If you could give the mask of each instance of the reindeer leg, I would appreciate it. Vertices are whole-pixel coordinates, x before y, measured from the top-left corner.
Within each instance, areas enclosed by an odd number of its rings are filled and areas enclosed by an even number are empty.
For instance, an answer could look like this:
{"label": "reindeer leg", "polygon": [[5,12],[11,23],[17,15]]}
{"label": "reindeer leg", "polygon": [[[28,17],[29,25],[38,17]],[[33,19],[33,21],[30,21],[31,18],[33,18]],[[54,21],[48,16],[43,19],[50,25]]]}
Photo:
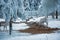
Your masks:
{"label": "reindeer leg", "polygon": [[0,27],[0,32],[1,30],[1,25]]}
{"label": "reindeer leg", "polygon": [[5,26],[3,26],[3,31],[5,31]]}
{"label": "reindeer leg", "polygon": [[6,29],[7,31],[7,27],[6,25]]}
{"label": "reindeer leg", "polygon": [[48,25],[48,21],[46,21],[47,27]]}
{"label": "reindeer leg", "polygon": [[7,30],[7,25],[3,26],[5,27],[5,30]]}
{"label": "reindeer leg", "polygon": [[0,24],[0,31],[1,29],[1,22]]}

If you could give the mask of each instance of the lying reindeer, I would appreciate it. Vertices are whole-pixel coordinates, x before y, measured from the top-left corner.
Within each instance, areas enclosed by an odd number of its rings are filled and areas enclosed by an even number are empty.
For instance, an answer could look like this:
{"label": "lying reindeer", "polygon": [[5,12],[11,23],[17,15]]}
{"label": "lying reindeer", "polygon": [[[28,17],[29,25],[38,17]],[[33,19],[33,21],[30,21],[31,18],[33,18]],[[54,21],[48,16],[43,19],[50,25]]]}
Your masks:
{"label": "lying reindeer", "polygon": [[9,25],[5,23],[7,22],[1,21],[0,23],[0,27],[3,26],[4,27],[3,30],[7,30],[7,25]]}

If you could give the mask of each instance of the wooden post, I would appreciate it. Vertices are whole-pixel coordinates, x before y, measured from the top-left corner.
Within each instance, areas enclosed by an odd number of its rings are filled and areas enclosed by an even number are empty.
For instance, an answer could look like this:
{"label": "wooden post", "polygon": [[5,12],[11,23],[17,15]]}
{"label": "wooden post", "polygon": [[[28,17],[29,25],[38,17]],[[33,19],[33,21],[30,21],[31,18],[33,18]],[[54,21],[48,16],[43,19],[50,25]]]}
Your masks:
{"label": "wooden post", "polygon": [[12,19],[11,17],[9,24],[9,35],[11,35],[12,31]]}

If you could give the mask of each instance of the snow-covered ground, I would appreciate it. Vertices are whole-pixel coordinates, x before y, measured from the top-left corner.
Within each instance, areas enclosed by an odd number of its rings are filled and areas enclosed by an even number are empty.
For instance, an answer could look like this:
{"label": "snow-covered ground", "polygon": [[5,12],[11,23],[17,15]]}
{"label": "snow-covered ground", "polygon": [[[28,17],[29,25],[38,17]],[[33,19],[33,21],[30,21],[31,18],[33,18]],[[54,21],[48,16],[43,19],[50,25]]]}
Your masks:
{"label": "snow-covered ground", "polygon": [[12,32],[12,35],[9,35],[8,32],[1,32],[0,35],[0,40],[60,40],[60,30],[59,32],[48,34],[37,34],[33,35],[26,33],[16,32]]}
{"label": "snow-covered ground", "polygon": [[[50,34],[34,34],[34,35],[32,35],[30,33],[23,33],[18,31],[12,31],[12,35],[9,35],[9,32],[0,32],[0,40],[60,40],[60,31],[56,31],[56,33],[50,33]],[[52,19],[50,15],[48,19],[48,25],[49,27],[54,27],[55,28],[57,27],[57,28],[60,28],[60,25],[59,25],[60,24],[60,20],[59,19]],[[29,28],[29,26],[27,26],[27,24],[24,23],[21,23],[21,24],[13,24],[13,30],[27,29],[26,28]],[[40,17],[38,19],[34,18],[34,19],[30,19],[34,21],[35,19],[39,21],[41,19],[39,19]],[[18,21],[20,21],[18,20]],[[10,28],[8,27],[8,28]],[[39,19],[39,20],[38,20]]]}
{"label": "snow-covered ground", "polygon": [[29,28],[29,26],[28,26],[24,23],[20,23],[22,24],[13,24],[13,30],[19,30]]}
{"label": "snow-covered ground", "polygon": [[[60,40],[60,37],[59,39],[60,35],[60,34],[54,33],[56,34],[39,34],[35,35],[25,36],[15,37],[10,38],[12,39],[6,39],[9,40]],[[58,36],[58,35],[59,35],[59,36]]]}
{"label": "snow-covered ground", "polygon": [[50,15],[48,18],[48,26],[52,28],[60,28],[60,16],[58,16],[58,19],[52,19],[52,17]]}

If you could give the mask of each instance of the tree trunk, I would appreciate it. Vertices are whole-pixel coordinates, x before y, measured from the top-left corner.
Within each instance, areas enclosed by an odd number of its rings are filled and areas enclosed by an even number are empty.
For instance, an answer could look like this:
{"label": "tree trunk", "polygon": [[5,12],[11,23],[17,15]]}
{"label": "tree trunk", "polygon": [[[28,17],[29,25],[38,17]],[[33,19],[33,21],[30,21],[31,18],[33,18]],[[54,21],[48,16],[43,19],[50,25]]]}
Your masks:
{"label": "tree trunk", "polygon": [[56,10],[56,19],[58,19],[58,12]]}
{"label": "tree trunk", "polygon": [[11,17],[9,24],[9,35],[11,35],[12,31],[12,19]]}

